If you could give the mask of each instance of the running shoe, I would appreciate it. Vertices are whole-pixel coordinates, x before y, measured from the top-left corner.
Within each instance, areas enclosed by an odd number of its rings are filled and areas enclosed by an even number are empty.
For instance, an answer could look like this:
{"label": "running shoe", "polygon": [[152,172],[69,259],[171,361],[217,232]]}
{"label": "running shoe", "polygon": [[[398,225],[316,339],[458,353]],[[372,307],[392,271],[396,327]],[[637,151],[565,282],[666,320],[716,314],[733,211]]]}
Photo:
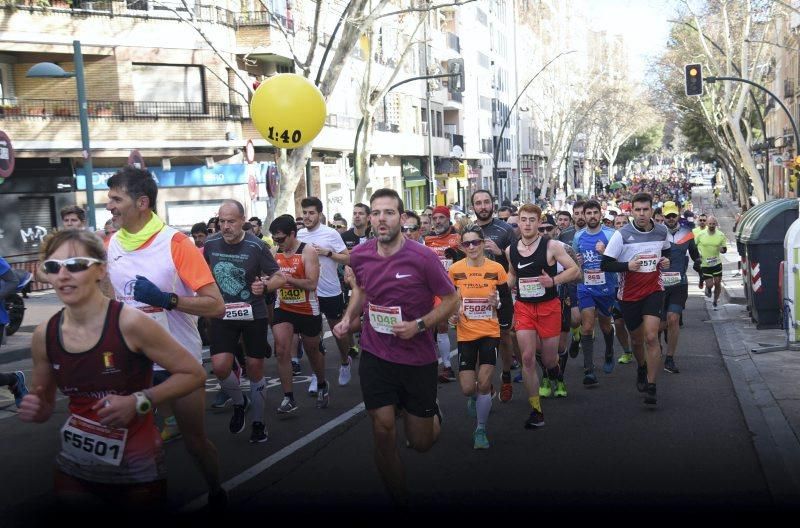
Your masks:
{"label": "running shoe", "polygon": [[477,415],[476,404],[476,400],[475,396],[472,396],[467,398],[467,411],[469,416],[476,419]]}
{"label": "running shoe", "polygon": [[485,429],[481,427],[475,430],[473,434],[473,442],[474,449],[488,449],[490,446],[488,439],[486,435]]}
{"label": "running shoe", "polygon": [[646,388],[644,400],[645,404],[653,405],[657,405],[656,384],[652,383],[647,383]]}
{"label": "running shoe", "polygon": [[575,339],[571,332],[570,333],[569,356],[574,359],[578,356],[580,349],[580,340]]}
{"label": "running shoe", "polygon": [[500,393],[499,400],[503,403],[507,403],[511,401],[513,396],[513,387],[511,383],[502,383]]}
{"label": "running shoe", "polygon": [[595,386],[599,383],[593,368],[592,369],[588,369],[584,371],[583,385],[586,386]]}
{"label": "running shoe", "polygon": [[637,367],[637,380],[636,384],[638,392],[643,392],[646,390],[647,382],[647,369],[646,365]]}
{"label": "running shoe", "polygon": [[338,380],[339,386],[344,386],[348,385],[351,380],[351,365],[352,361],[348,356],[348,365],[340,365],[339,372],[339,376]]}
{"label": "running shoe", "polygon": [[292,413],[296,411],[298,407],[295,401],[287,396],[284,397],[280,405],[277,409],[277,414],[284,415]]}
{"label": "running shoe", "polygon": [[330,383],[326,380],[323,385],[318,388],[317,396],[316,407],[322,409],[328,407],[329,403],[329,387]]}
{"label": "running shoe", "polygon": [[664,363],[664,371],[671,373],[676,374],[680,372],[676,365],[672,356],[667,356]]}
{"label": "running shoe", "polygon": [[443,414],[440,407],[438,397],[435,401],[434,406],[434,415],[438,417],[440,422],[440,427],[443,423]]}
{"label": "running shoe", "polygon": [[511,370],[515,370],[519,369],[521,365],[520,364],[516,358],[514,358],[512,363],[510,367]]}
{"label": "running shoe", "polygon": [[717,301],[713,301],[712,304],[713,307],[716,312],[718,305]]}
{"label": "running shoe", "polygon": [[540,427],[545,425],[543,414],[542,412],[534,409],[531,412],[528,419],[526,420],[525,425],[525,429],[532,429]]}
{"label": "running shoe", "polygon": [[540,384],[539,391],[539,396],[543,398],[547,398],[552,396],[552,386],[548,377],[543,377]]}
{"label": "running shoe", "polygon": [[21,371],[16,371],[14,374],[16,378],[16,382],[13,387],[9,387],[14,397],[16,406],[18,409],[21,405],[23,397],[28,394],[28,390],[25,383],[25,374]]}
{"label": "running shoe", "polygon": [[232,400],[228,394],[224,390],[220,389],[211,405],[211,408],[216,409],[220,409],[225,407],[232,403]]}
{"label": "running shoe", "polygon": [[160,434],[162,441],[162,443],[166,444],[182,438],[182,434],[176,425],[165,425]]}
{"label": "running shoe", "polygon": [[449,383],[456,380],[456,376],[453,372],[452,367],[444,367],[439,375],[439,383]]}
{"label": "running shoe", "polygon": [[567,397],[567,391],[565,383],[563,380],[559,380],[558,382],[557,380],[557,385],[554,393],[556,397]]}
{"label": "running shoe", "polygon": [[310,384],[308,389],[308,393],[310,397],[315,397],[317,396],[318,388],[318,383],[317,379],[316,374],[312,374]]}
{"label": "running shoe", "polygon": [[233,404],[233,415],[229,424],[229,429],[231,433],[236,434],[241,433],[245,428],[245,420],[246,412],[249,407],[250,402],[248,397],[243,394],[244,402],[242,405]]}
{"label": "running shoe", "polygon": [[358,358],[360,354],[360,347],[358,346],[351,346],[348,352],[349,357],[353,358],[354,359]]}
{"label": "running shoe", "polygon": [[620,364],[628,364],[632,362],[633,360],[633,354],[631,353],[623,353],[618,360],[619,365]]}
{"label": "running shoe", "polygon": [[613,373],[614,366],[613,355],[611,356],[606,356],[603,368],[604,373],[609,374]]}
{"label": "running shoe", "polygon": [[513,379],[513,382],[516,383],[522,383],[523,381],[523,375],[520,371]]}
{"label": "running shoe", "polygon": [[268,435],[266,431],[265,424],[261,422],[252,422],[252,430],[250,438],[250,443],[262,443],[268,441]]}
{"label": "running shoe", "polygon": [[300,361],[294,361],[293,359],[292,364],[292,370],[293,376],[298,376],[302,375],[302,368],[299,362]]}

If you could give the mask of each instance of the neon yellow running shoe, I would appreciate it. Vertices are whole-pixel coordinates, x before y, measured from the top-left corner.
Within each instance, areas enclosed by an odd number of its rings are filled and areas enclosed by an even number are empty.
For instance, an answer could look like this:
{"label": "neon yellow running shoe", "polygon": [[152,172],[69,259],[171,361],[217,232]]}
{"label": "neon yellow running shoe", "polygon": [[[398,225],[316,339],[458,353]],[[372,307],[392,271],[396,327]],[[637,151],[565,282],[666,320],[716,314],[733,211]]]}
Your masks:
{"label": "neon yellow running shoe", "polygon": [[620,364],[628,364],[632,362],[633,360],[633,354],[631,353],[624,353],[619,357],[618,362]]}
{"label": "neon yellow running shoe", "polygon": [[562,380],[558,381],[557,380],[557,385],[554,393],[556,397],[567,397],[567,392],[565,382]]}
{"label": "neon yellow running shoe", "polygon": [[539,392],[539,396],[543,398],[547,398],[552,396],[552,386],[549,378],[543,377],[540,384]]}

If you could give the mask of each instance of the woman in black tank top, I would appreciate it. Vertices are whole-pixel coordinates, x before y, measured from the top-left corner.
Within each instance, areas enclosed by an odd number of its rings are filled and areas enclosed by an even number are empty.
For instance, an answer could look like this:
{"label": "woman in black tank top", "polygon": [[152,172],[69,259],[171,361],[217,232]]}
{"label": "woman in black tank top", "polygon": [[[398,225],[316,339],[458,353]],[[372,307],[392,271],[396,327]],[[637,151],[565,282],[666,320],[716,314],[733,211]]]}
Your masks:
{"label": "woman in black tank top", "polygon": [[[54,413],[56,386],[69,398],[67,419],[60,433],[61,449],[57,458],[56,493],[72,502],[87,498],[116,509],[137,509],[161,506],[166,498],[165,470],[160,439],[153,421],[152,406],[190,393],[203,385],[206,375],[201,365],[161,326],[142,312],[129,308],[104,296],[99,285],[106,275],[105,254],[101,240],[91,232],[68,230],[59,232],[45,240],[42,251],[43,270],[66,308],[35,329],[32,342],[33,372],[30,393],[22,399],[19,415],[23,421],[43,423]],[[152,389],[152,362],[157,362],[173,374],[166,382]]]}

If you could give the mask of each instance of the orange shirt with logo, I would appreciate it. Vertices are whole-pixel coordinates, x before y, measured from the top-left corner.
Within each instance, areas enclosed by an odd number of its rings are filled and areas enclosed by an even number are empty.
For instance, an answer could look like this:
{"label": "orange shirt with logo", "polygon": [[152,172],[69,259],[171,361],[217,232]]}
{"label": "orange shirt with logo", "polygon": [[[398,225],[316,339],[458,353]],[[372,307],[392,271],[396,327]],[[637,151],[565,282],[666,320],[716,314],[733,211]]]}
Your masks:
{"label": "orange shirt with logo", "polygon": [[450,277],[460,294],[462,301],[462,305],[457,327],[457,341],[472,341],[485,337],[500,337],[500,330],[496,310],[489,308],[487,299],[496,292],[498,286],[507,282],[507,274],[502,265],[494,261],[486,259],[481,267],[468,266],[467,258],[453,264],[448,271]]}
{"label": "orange shirt with logo", "polygon": [[[276,297],[275,307],[285,311],[306,315],[319,315],[320,311],[316,291],[310,291],[299,288],[282,288],[278,290]],[[285,255],[282,251],[275,254],[275,258],[281,272],[288,274],[295,278],[302,279],[306,278],[305,270],[302,255],[305,244],[301,243],[295,253],[290,256]]]}

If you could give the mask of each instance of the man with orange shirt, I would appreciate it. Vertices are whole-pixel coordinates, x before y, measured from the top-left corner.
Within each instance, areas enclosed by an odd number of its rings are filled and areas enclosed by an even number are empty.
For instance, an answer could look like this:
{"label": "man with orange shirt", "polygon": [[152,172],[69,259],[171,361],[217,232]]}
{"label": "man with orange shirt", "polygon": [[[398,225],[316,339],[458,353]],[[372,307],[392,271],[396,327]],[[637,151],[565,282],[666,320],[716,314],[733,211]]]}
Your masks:
{"label": "man with orange shirt", "polygon": [[[108,241],[108,274],[114,296],[119,300],[146,313],[164,327],[201,362],[202,344],[196,324],[196,317],[218,318],[224,315],[224,303],[221,293],[207,264],[190,237],[167,225],[156,215],[155,210],[158,190],[152,173],[127,165],[108,180],[109,187],[107,209],[111,212],[113,221],[121,229]],[[188,451],[195,458],[209,486],[208,502],[212,507],[221,508],[227,503],[227,495],[221,486],[216,448],[207,438],[204,425],[205,391],[202,387],[188,395],[173,401],[172,407]],[[166,379],[170,374],[157,366],[153,383]]]}
{"label": "man with orange shirt", "polygon": [[[433,210],[432,219],[432,233],[424,238],[425,245],[435,251],[446,272],[454,262],[462,255],[458,250],[460,243],[459,236],[453,228],[450,222],[450,210],[444,206],[438,206]],[[442,370],[439,376],[439,382],[445,382],[455,381],[455,375],[452,369],[450,358],[450,344],[448,332],[448,325],[445,320],[437,326],[436,331],[437,348],[442,365]]]}

